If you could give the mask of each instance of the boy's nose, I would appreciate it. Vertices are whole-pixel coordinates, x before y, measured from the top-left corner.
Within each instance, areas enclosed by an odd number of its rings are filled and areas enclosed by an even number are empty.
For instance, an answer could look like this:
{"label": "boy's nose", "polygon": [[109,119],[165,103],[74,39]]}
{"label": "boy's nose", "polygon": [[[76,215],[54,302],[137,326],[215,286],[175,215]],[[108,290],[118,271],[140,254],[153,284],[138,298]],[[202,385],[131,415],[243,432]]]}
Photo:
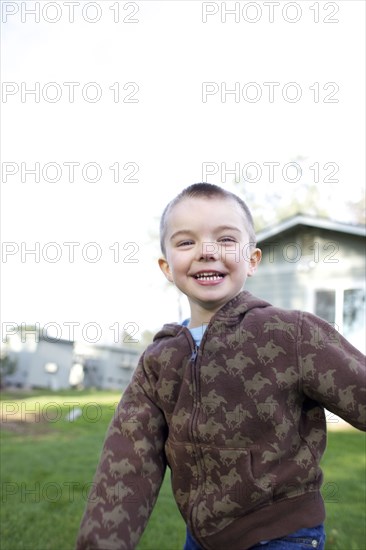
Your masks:
{"label": "boy's nose", "polygon": [[200,252],[200,260],[215,260],[219,259],[219,247],[218,243],[212,242],[202,242]]}

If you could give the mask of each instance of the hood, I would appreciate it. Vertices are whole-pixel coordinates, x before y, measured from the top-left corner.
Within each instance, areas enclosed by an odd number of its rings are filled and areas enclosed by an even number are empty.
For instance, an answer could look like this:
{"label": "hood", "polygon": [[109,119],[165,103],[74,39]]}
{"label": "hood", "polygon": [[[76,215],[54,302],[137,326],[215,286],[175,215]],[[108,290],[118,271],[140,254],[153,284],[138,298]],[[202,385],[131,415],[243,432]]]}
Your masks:
{"label": "hood", "polygon": [[[256,297],[249,292],[244,290],[238,294],[218,310],[213,316],[209,324],[216,322],[214,321],[224,322],[228,326],[237,324],[240,318],[253,309],[260,308],[270,307],[271,303]],[[166,323],[155,335],[153,340],[154,342],[162,338],[176,336],[181,332],[184,332],[188,329],[177,323]]]}

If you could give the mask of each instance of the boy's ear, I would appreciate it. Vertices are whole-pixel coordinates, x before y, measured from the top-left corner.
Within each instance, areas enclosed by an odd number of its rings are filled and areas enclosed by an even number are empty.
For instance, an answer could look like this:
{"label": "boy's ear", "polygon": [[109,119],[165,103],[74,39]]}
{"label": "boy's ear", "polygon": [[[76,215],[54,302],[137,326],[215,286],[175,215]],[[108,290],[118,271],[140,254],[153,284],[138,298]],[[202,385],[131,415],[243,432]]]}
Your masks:
{"label": "boy's ear", "polygon": [[173,279],[169,264],[168,265],[168,261],[163,257],[162,257],[158,259],[158,263],[161,270],[169,282],[173,282]]}
{"label": "boy's ear", "polygon": [[260,262],[262,257],[262,253],[260,249],[259,248],[255,248],[251,253],[250,255],[248,276],[253,276]]}

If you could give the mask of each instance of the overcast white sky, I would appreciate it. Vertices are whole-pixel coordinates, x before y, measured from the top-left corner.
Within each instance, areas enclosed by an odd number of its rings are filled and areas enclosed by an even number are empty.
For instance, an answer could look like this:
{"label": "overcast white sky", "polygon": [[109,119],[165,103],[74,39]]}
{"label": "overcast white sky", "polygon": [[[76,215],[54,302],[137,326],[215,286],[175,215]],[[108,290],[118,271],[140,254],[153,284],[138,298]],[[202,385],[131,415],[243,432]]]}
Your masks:
{"label": "overcast white sky", "polygon": [[[280,176],[284,166],[300,156],[305,158],[303,176],[313,180],[316,162],[320,168],[319,185],[326,186],[325,178],[331,176],[332,167],[337,166],[330,207],[337,211],[343,198],[357,198],[364,184],[365,5],[363,1],[313,2],[217,2],[181,1],[80,2],[1,2],[2,36],[2,217],[2,328],[9,329],[9,323],[52,323],[61,328],[64,339],[69,337],[70,324],[75,324],[74,337],[88,342],[98,333],[92,327],[100,325],[100,342],[113,342],[116,330],[131,322],[138,332],[158,329],[164,322],[178,320],[177,296],[168,288],[156,262],[158,219],[166,203],[185,186],[204,179],[233,190],[233,175],[225,176],[219,166],[258,164],[263,172],[257,186],[278,186],[290,193],[294,184]],[[267,181],[269,162],[280,163],[274,182]],[[217,173],[204,177],[202,163],[210,163]],[[29,172],[38,162],[40,169],[40,182]],[[70,163],[75,163],[74,181],[70,181]],[[39,258],[25,251],[39,248]],[[236,87],[238,96],[223,93]],[[224,12],[237,7],[237,15]],[[74,262],[70,261],[74,245]],[[203,89],[211,93],[203,97]]]}

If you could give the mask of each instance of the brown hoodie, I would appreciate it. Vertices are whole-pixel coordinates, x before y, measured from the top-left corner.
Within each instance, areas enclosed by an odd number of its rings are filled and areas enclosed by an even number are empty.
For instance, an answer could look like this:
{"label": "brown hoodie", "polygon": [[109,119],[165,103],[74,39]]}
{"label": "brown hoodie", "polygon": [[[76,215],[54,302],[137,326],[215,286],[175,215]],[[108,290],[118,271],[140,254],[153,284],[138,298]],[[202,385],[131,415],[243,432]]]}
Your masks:
{"label": "brown hoodie", "polygon": [[323,407],[338,415],[359,429],[366,430],[365,384],[366,373],[364,356],[327,323],[309,313],[278,309],[244,290],[219,310],[212,318],[197,350],[188,328],[175,324],[165,324],[141,357],[131,382],[121,399],[109,428],[77,540],[77,550],[130,550],[135,548],[145,527],[157,497],[167,464],[171,470],[173,492],[178,506],[193,536],[205,550],[244,550],[261,541],[280,537],[302,528],[315,526],[324,520],[324,504],[319,490],[322,478],[319,462],[326,446],[326,425]]}

